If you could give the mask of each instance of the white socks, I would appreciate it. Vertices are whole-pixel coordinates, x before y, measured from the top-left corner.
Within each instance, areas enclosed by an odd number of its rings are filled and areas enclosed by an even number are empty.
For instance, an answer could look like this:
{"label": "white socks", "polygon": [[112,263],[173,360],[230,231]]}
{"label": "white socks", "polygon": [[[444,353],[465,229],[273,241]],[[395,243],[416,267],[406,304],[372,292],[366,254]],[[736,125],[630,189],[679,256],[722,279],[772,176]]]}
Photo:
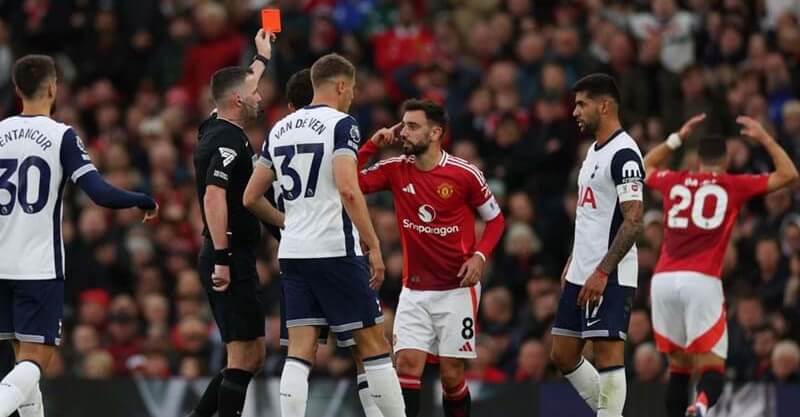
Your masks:
{"label": "white socks", "polygon": [[357,381],[358,393],[360,401],[366,417],[383,417],[383,415],[373,399],[367,381],[367,377],[365,373],[361,373],[357,375]]}
{"label": "white socks", "polygon": [[39,366],[30,361],[23,361],[16,364],[12,371],[0,382],[0,417],[7,417],[19,408],[31,394],[34,388],[38,389],[38,385],[41,374]]}
{"label": "white socks", "polygon": [[582,357],[577,367],[572,372],[564,375],[569,381],[591,409],[597,412],[600,392],[600,377],[597,371],[591,363]]}
{"label": "white socks", "polygon": [[598,417],[622,417],[622,412],[625,404],[626,396],[626,379],[625,368],[621,366],[603,369],[599,374],[600,382],[600,390],[598,406]]}
{"label": "white socks", "polygon": [[305,417],[308,393],[308,379],[310,371],[310,365],[303,360],[291,357],[287,357],[284,366],[280,382],[280,405],[282,417]]}
{"label": "white socks", "polygon": [[41,392],[38,383],[31,392],[27,399],[21,405],[18,410],[20,417],[44,417],[44,411]]}
{"label": "white socks", "polygon": [[385,417],[405,417],[405,406],[398,377],[392,363],[390,355],[386,354],[364,359],[364,366],[368,380],[369,390],[375,403]]}

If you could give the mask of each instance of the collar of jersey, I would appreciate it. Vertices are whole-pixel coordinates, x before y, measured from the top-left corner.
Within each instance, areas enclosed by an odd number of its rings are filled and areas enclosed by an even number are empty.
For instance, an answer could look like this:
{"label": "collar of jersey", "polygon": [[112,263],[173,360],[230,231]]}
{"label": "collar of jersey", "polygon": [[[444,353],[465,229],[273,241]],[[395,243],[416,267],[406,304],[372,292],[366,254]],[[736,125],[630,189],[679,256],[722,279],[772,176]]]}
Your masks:
{"label": "collar of jersey", "polygon": [[609,138],[603,145],[599,146],[598,146],[596,141],[594,145],[594,150],[597,151],[601,150],[601,149],[607,145],[624,131],[621,127],[614,132],[613,132]]}
{"label": "collar of jersey", "polygon": [[314,105],[308,105],[303,107],[303,109],[314,109],[324,107],[331,107],[326,104],[318,104]]}

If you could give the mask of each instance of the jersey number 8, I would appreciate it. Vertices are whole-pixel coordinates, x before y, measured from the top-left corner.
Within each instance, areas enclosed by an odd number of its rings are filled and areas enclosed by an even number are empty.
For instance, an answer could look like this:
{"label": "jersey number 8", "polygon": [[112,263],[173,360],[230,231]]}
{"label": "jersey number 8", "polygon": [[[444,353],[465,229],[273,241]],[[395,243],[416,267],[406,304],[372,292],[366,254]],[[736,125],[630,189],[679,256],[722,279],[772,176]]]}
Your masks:
{"label": "jersey number 8", "polygon": [[[42,210],[47,203],[49,195],[48,191],[51,174],[50,168],[46,161],[40,157],[36,156],[29,156],[20,163],[17,159],[0,159],[0,167],[3,171],[0,175],[0,190],[4,190],[9,193],[9,197],[7,201],[3,202],[4,198],[0,197],[0,215],[6,216],[11,214],[14,208],[16,201],[18,200],[24,212],[29,214],[33,214]],[[36,193],[36,199],[32,202],[28,200],[29,172],[32,167],[38,168],[38,185]],[[18,172],[18,185],[11,182],[11,178],[15,172]]]}
{"label": "jersey number 8", "polygon": [[[684,229],[688,227],[689,223],[689,219],[699,228],[705,230],[715,229],[721,225],[724,219],[728,203],[728,194],[723,188],[715,184],[706,184],[697,189],[693,195],[691,190],[683,185],[675,185],[670,191],[669,198],[672,200],[679,199],[668,212],[668,227],[675,229]],[[714,197],[716,201],[715,209],[713,213],[710,217],[706,217],[704,213],[705,205],[709,197]],[[680,215],[692,204],[691,212],[688,217]]]}

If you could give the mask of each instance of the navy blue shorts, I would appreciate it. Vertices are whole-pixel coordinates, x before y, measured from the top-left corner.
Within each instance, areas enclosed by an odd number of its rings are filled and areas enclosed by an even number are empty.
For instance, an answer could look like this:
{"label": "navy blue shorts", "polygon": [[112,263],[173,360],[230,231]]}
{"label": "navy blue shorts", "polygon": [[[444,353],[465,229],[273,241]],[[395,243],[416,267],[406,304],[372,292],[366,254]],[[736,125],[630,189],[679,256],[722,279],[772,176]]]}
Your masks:
{"label": "navy blue shorts", "polygon": [[578,306],[577,301],[582,287],[566,281],[561,297],[551,334],[586,339],[599,338],[626,339],[635,288],[618,285],[609,281],[604,292],[599,306],[594,305],[587,309],[586,306]]}
{"label": "navy blue shorts", "polygon": [[19,341],[58,346],[61,340],[64,298],[64,283],[63,279],[37,280],[10,280],[0,279],[0,339],[14,339]]}
{"label": "navy blue shorts", "polygon": [[[286,325],[285,299],[282,288],[281,294],[280,307],[280,345],[284,347],[288,347],[288,329]],[[350,331],[335,333],[337,347],[351,347],[356,345],[355,341]],[[327,326],[320,326],[320,332],[318,340],[318,344],[327,344],[330,333],[330,328]]]}
{"label": "navy blue shorts", "polygon": [[371,326],[384,321],[376,292],[369,287],[370,274],[368,265],[365,257],[339,257],[337,258],[303,259],[280,259],[286,327],[313,326],[329,326],[331,330],[338,334]]}

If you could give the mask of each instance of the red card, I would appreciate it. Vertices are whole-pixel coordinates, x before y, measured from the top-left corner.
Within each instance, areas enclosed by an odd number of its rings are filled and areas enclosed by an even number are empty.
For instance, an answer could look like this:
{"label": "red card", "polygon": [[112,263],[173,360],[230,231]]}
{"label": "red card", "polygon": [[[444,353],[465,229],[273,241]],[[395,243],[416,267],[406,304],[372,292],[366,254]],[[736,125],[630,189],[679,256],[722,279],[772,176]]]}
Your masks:
{"label": "red card", "polygon": [[280,9],[262,9],[261,18],[262,16],[262,27],[264,31],[268,31],[273,33],[277,33],[281,32],[281,26]]}

